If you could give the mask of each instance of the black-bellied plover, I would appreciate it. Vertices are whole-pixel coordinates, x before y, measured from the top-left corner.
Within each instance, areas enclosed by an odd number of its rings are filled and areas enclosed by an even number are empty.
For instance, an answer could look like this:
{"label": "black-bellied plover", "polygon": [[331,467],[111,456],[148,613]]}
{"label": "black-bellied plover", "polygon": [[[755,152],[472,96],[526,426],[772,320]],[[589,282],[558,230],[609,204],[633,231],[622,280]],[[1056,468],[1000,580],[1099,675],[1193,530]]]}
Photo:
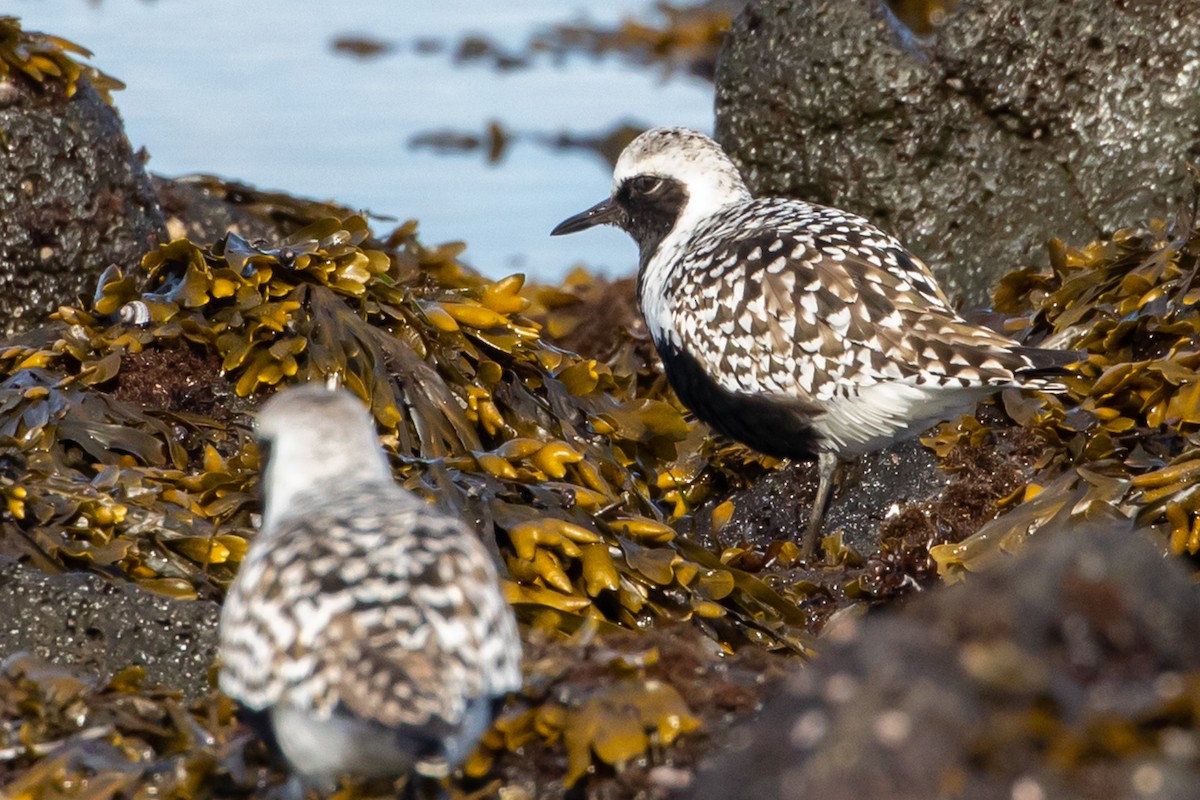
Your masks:
{"label": "black-bellied plover", "polygon": [[350,393],[310,386],[282,391],[265,403],[257,420],[265,461],[262,477],[265,505],[261,528],[228,593],[220,620],[220,688],[242,706],[247,718],[282,755],[304,783],[328,790],[342,775],[377,778],[415,774],[409,786],[442,778],[462,763],[490,724],[505,695],[519,687],[521,647],[512,610],[502,596],[492,557],[472,530],[396,485],[367,408]]}
{"label": "black-bellied plover", "polygon": [[838,461],[876,450],[969,411],[984,397],[1008,386],[1059,392],[1066,387],[1052,379],[1075,354],[1024,347],[1010,338],[965,321],[952,307],[927,266],[895,239],[860,216],[794,199],[752,198],[733,162],[712,139],[689,129],[660,128],[643,133],[627,146],[616,163],[610,198],[560,223],[551,234],[573,233],[600,224],[615,224],[628,232],[641,248],[637,287],[640,306],[670,382],[682,402],[714,429],[767,455],[782,458],[817,458],[819,485],[801,550],[808,557],[815,547]]}

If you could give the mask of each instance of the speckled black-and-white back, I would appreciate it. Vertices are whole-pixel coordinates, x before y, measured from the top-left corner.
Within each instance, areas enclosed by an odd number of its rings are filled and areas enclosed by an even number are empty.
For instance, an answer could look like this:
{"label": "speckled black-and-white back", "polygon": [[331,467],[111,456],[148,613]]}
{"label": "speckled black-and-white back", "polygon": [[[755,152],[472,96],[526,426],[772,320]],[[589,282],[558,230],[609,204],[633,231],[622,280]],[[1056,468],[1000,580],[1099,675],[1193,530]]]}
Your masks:
{"label": "speckled black-and-white back", "polygon": [[[817,438],[809,451],[826,448],[846,457],[871,451],[973,408],[982,397],[1007,386],[1061,391],[1066,387],[1041,373],[1049,363],[1004,335],[964,321],[950,305],[926,267],[895,240],[863,219],[834,209],[791,200],[756,199],[717,211],[694,230],[678,254],[658,253],[646,272],[663,276],[661,284],[643,283],[642,303],[653,338],[672,371],[700,370],[727,393],[792,401],[805,408]],[[774,434],[757,449],[782,456]]]}
{"label": "speckled black-and-white back", "polygon": [[272,449],[264,479],[266,502],[263,525],[227,596],[221,619],[221,689],[244,706],[267,717],[278,745],[294,769],[312,783],[328,787],[342,773],[370,777],[401,775],[411,769],[436,777],[461,764],[490,722],[498,699],[520,687],[520,645],[513,613],[501,594],[491,555],[466,524],[435,510],[395,485],[364,407],[348,393],[306,388],[286,390],[263,406],[259,429]]}

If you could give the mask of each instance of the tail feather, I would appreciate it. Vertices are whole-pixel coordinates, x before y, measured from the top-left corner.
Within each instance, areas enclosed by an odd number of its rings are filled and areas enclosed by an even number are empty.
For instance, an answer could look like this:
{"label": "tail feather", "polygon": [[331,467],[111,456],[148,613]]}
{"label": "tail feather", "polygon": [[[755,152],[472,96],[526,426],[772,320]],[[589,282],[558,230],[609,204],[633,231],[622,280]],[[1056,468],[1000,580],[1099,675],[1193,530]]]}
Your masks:
{"label": "tail feather", "polygon": [[1032,371],[1060,369],[1057,374],[1074,374],[1074,370],[1063,369],[1069,365],[1078,363],[1086,359],[1088,354],[1084,351],[1051,349],[1019,346],[1013,348],[1013,352],[1027,358],[1030,362]]}
{"label": "tail feather", "polygon": [[1068,367],[1083,361],[1087,354],[1081,351],[1047,349],[1028,347],[1013,348],[1014,353],[1030,361],[1030,366],[1016,370],[1015,374],[1026,387],[1053,393],[1061,393],[1067,390],[1066,385],[1052,379],[1078,375],[1077,371]]}

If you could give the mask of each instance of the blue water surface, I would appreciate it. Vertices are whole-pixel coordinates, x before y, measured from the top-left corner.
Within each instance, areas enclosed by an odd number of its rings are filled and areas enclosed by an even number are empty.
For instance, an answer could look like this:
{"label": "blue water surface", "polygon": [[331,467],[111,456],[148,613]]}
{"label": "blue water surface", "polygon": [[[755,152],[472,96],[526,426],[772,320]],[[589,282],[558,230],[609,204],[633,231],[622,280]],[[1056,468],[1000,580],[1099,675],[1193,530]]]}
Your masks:
{"label": "blue water surface", "polygon": [[[621,233],[611,229],[555,239],[546,235],[555,222],[600,200],[608,189],[610,169],[597,155],[580,151],[560,152],[519,137],[499,165],[489,166],[480,152],[451,155],[408,146],[414,134],[452,128],[480,134],[491,119],[516,132],[601,134],[625,120],[647,125],[676,124],[711,130],[712,86],[699,79],[626,64],[619,58],[570,57],[558,66],[550,58],[535,59],[533,68],[504,72],[480,65],[455,65],[451,54],[462,36],[477,33],[516,51],[537,31],[550,25],[585,21],[611,24],[628,15],[653,20],[653,3],[642,0],[588,3],[537,0],[509,3],[481,0],[417,3],[388,0],[157,0],[9,0],[5,11],[21,17],[26,28],[64,36],[94,51],[93,64],[128,84],[115,98],[133,145],[148,150],[151,170],[166,175],[209,172],[296,194],[335,201],[403,219],[418,218],[426,243],[460,240],[469,244],[464,259],[495,278],[518,270],[540,280],[555,280],[580,262],[608,274],[630,273],[636,266],[636,247]],[[379,58],[359,59],[333,52],[334,38],[357,33],[396,45]],[[413,43],[430,39],[446,41],[449,48],[438,54],[419,54]]]}

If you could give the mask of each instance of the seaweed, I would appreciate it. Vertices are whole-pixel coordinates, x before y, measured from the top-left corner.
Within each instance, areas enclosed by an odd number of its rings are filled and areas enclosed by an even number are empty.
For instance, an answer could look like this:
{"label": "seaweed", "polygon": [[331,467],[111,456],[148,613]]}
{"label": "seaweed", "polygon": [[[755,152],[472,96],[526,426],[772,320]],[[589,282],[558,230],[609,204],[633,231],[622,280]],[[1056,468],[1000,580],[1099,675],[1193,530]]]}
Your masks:
{"label": "seaweed", "polygon": [[[60,308],[52,322],[0,346],[0,485],[4,547],[49,570],[88,569],[176,596],[220,598],[252,539],[259,502],[251,412],[261,397],[293,382],[338,380],[371,405],[399,482],[474,522],[505,568],[505,592],[526,624],[533,654],[525,689],[467,766],[463,791],[487,791],[499,775],[516,781],[512,758],[532,747],[544,769],[589,792],[607,781],[645,788],[648,773],[720,732],[718,716],[697,711],[695,689],[653,668],[650,650],[610,659],[603,648],[683,627],[708,641],[705,658],[758,651],[807,652],[806,632],[840,609],[902,596],[945,575],[978,568],[1035,533],[1100,514],[1134,515],[1177,551],[1187,552],[1194,522],[1196,335],[1193,289],[1200,235],[1159,225],[1078,250],[1056,246],[1050,269],[1012,272],[999,286],[996,305],[1025,340],[1084,351],[1066,396],[1007,394],[1001,404],[1018,428],[993,410],[944,425],[925,440],[958,475],[934,503],[903,507],[883,525],[878,552],[859,552],[838,536],[827,537],[828,562],[801,566],[785,531],[709,548],[697,533],[723,530],[775,463],[710,435],[682,412],[639,330],[582,332],[589,307],[627,295],[577,276],[562,287],[526,287],[520,276],[488,281],[458,262],[459,245],[425,248],[410,222],[379,238],[359,216],[313,220],[272,244],[231,234],[206,247],[180,238],[147,254],[136,270],[108,269],[90,303]],[[130,731],[110,723],[62,727],[63,713],[20,697],[66,685],[66,706],[90,714],[110,701],[113,689],[72,683],[23,665],[0,690],[26,722],[0,742],[21,791],[82,780],[120,797],[162,778],[165,763],[192,788],[220,785],[236,795],[282,779],[257,748],[235,735],[218,694],[187,712],[150,690],[123,688],[163,732],[141,751],[147,760],[119,770],[81,755],[126,742]],[[554,344],[576,332],[582,356]],[[212,738],[179,738],[197,725]]]}
{"label": "seaweed", "polygon": [[[492,282],[476,275],[455,259],[461,247],[424,248],[409,223],[378,239],[361,216],[320,219],[271,245],[229,234],[208,247],[180,238],[149,252],[136,270],[108,267],[90,304],[60,307],[49,324],[0,346],[0,487],[8,509],[0,518],[6,549],[50,570],[89,569],[183,599],[222,596],[246,551],[258,511],[258,457],[250,414],[260,398],[290,383],[337,381],[370,405],[401,483],[475,523],[506,567],[505,593],[526,623],[561,637],[598,626],[603,632],[691,620],[728,652],[747,642],[794,651],[804,649],[803,619],[784,596],[677,535],[674,524],[695,500],[680,495],[680,464],[696,457],[680,450],[700,443],[669,394],[644,395],[638,375],[543,342],[540,325],[522,314],[530,304],[519,275]],[[589,699],[557,720],[577,780],[592,764],[622,762],[697,727],[670,687],[642,683]],[[608,739],[608,719],[631,702],[649,714],[622,725],[627,734]]]}
{"label": "seaweed", "polygon": [[[90,562],[166,592],[220,597],[253,533],[257,456],[247,417],[232,401],[218,419],[214,397],[246,398],[243,412],[260,396],[288,383],[336,380],[370,403],[402,482],[479,524],[486,540],[499,542],[510,576],[508,595],[529,619],[553,610],[570,628],[586,616],[637,628],[659,618],[687,619],[698,604],[712,615],[706,575],[722,568],[675,544],[670,512],[678,506],[671,470],[690,428],[668,396],[638,396],[636,376],[543,343],[538,325],[520,314],[528,304],[520,275],[493,282],[476,276],[455,260],[457,247],[423,248],[409,225],[375,241],[364,218],[319,220],[270,247],[230,234],[208,248],[179,239],[148,253],[135,274],[110,266],[88,308],[62,307],[52,324],[0,349],[5,402],[0,405],[0,447],[10,513],[2,524],[17,529],[25,551],[68,567]],[[799,641],[787,601],[748,578],[729,574],[732,587],[720,604],[746,634],[796,648]],[[158,362],[160,376],[172,357],[209,371],[211,384],[167,387],[130,382],[128,372]]]}
{"label": "seaweed", "polygon": [[81,64],[76,57],[91,58],[92,52],[64,38],[22,29],[19,18],[10,16],[0,16],[0,80],[18,76],[37,87],[58,86],[69,99],[76,92],[81,79],[86,79],[108,104],[112,104],[111,92],[125,88],[122,82],[89,65]]}
{"label": "seaweed", "polygon": [[996,310],[1012,316],[1010,327],[1033,340],[1078,349],[1081,357],[1064,395],[1030,398],[1007,392],[1002,399],[1009,416],[1041,437],[1049,446],[1038,478],[1022,491],[1027,502],[959,544],[933,548],[942,573],[981,568],[1000,550],[1012,550],[1043,526],[1100,517],[1136,518],[1139,527],[1161,533],[1165,548],[1176,554],[1200,554],[1200,368],[1200,285],[1196,285],[1200,237],[1193,215],[1170,224],[1158,220],[1141,229],[1125,229],[1083,248],[1071,248],[1057,241],[1050,244],[1050,268],[1017,270],[1004,277],[995,292]]}
{"label": "seaweed", "polygon": [[20,652],[0,663],[0,758],[0,781],[6,796],[16,799],[71,796],[97,798],[166,796],[191,797],[203,786],[233,788],[226,796],[248,796],[269,769],[261,754],[248,752],[234,713],[234,704],[214,689],[189,707],[173,692],[142,685],[143,672],[134,666],[124,670],[105,683],[82,676],[68,668],[48,665]]}

